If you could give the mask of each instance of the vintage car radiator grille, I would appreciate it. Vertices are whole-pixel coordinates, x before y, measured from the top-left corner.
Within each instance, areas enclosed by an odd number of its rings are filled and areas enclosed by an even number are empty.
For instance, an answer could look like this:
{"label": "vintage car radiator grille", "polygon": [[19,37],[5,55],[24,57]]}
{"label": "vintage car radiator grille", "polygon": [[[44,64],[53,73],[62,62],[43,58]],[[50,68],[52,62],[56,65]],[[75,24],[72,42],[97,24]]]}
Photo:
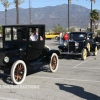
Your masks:
{"label": "vintage car radiator grille", "polygon": [[68,45],[68,51],[70,52],[74,52],[75,50],[75,42],[69,42]]}

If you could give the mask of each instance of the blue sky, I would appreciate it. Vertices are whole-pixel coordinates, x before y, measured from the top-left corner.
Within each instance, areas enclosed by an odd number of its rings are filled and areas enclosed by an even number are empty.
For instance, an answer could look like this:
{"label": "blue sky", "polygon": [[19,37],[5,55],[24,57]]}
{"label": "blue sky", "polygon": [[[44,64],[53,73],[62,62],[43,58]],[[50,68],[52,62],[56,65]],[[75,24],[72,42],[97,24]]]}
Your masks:
{"label": "blue sky", "polygon": [[[50,6],[54,6],[63,4],[67,4],[68,2],[68,0],[30,0],[31,4],[32,9],[33,8],[36,8]],[[91,5],[90,0],[85,1],[87,0],[72,0],[72,4],[75,4],[83,6],[89,9],[90,9]],[[24,3],[19,6],[22,8],[29,8],[29,0],[24,0]],[[97,9],[100,10],[100,0],[96,0],[96,1],[95,5],[93,2],[93,9]],[[0,11],[4,11],[5,10],[2,4],[1,3],[0,1]],[[9,9],[15,8],[14,4],[12,5],[10,5]],[[13,2],[15,0],[8,0],[9,2]]]}

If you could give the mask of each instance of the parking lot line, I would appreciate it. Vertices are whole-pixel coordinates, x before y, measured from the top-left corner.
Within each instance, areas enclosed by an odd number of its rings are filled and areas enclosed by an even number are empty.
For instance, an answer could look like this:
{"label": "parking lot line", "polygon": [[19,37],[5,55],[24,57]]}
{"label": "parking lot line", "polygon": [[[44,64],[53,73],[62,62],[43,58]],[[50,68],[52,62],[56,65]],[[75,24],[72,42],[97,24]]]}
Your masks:
{"label": "parking lot line", "polygon": [[18,99],[14,99],[10,98],[0,97],[0,100],[20,100]]}
{"label": "parking lot line", "polygon": [[74,81],[87,82],[100,83],[100,81],[87,80],[85,80],[73,79],[61,78],[49,77],[37,76],[30,76],[28,77],[40,78],[50,79],[63,80],[70,81]]}
{"label": "parking lot line", "polygon": [[74,68],[79,67],[77,66],[81,65],[86,62],[90,60],[91,59],[93,58],[89,58],[89,59],[82,62],[78,64],[73,67]]}
{"label": "parking lot line", "polygon": [[[85,69],[96,70],[100,70],[100,68],[93,68],[81,67],[76,67],[76,69]],[[74,69],[74,67],[68,67],[65,69]]]}

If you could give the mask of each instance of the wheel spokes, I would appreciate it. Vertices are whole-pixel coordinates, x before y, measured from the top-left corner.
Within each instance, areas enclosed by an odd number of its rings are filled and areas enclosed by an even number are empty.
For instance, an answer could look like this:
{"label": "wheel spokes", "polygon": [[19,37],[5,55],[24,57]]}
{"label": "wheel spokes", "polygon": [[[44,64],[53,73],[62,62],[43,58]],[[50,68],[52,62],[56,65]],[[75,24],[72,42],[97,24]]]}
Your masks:
{"label": "wheel spokes", "polygon": [[18,64],[15,69],[15,71],[14,76],[15,74],[15,79],[16,81],[20,81],[23,77],[24,71],[24,66],[22,64]]}
{"label": "wheel spokes", "polygon": [[86,49],[83,51],[83,56],[85,60],[87,54]]}
{"label": "wheel spokes", "polygon": [[56,68],[57,64],[57,60],[56,56],[53,56],[51,61],[52,69],[54,70]]}
{"label": "wheel spokes", "polygon": [[97,47],[95,47],[95,49],[94,54],[97,55]]}

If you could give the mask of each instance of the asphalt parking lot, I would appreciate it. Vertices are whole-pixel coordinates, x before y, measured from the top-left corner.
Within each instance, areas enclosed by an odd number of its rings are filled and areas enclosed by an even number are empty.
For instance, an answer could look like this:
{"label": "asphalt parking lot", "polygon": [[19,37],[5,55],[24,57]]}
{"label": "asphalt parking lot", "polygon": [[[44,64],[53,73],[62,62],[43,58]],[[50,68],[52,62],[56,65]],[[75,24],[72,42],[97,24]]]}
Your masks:
{"label": "asphalt parking lot", "polygon": [[[100,50],[98,50],[98,55],[96,56],[90,56],[84,61],[80,59],[75,59],[71,58],[67,59],[66,58],[62,59],[59,60],[59,67],[57,71],[58,72],[53,73],[49,72],[48,67],[47,65],[41,68],[42,69],[33,70],[31,69],[26,78],[24,82],[24,83],[19,86],[14,85],[12,88],[11,82],[9,76],[8,76],[1,74],[0,75],[0,100],[100,100]],[[46,40],[46,45],[47,45],[52,49],[58,49],[59,42],[55,40]],[[31,88],[27,87],[30,86]]]}

